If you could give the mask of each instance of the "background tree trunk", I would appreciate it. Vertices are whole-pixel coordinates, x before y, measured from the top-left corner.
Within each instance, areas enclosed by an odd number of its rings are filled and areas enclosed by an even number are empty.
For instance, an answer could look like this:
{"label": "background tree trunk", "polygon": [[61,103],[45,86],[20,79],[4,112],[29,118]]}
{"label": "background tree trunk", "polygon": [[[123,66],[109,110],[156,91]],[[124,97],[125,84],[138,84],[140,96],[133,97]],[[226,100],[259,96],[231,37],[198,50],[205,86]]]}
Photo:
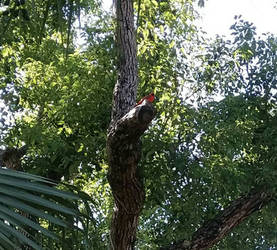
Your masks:
{"label": "background tree trunk", "polygon": [[252,190],[249,194],[234,201],[225,209],[213,219],[207,222],[194,233],[191,241],[183,240],[176,243],[169,247],[161,248],[161,250],[199,250],[208,249],[213,246],[222,239],[235,227],[255,212],[261,209],[271,201],[272,201],[273,195],[271,192],[266,191],[262,191]]}

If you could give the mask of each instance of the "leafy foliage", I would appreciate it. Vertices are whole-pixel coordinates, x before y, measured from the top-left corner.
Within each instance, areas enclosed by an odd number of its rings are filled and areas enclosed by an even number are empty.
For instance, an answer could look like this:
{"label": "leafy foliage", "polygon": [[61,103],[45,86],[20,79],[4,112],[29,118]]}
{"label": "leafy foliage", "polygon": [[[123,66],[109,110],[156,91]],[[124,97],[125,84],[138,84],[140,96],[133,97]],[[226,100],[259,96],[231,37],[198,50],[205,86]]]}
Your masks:
{"label": "leafy foliage", "polygon": [[[274,190],[276,186],[276,57],[277,41],[274,35],[257,37],[254,26],[237,17],[233,26],[233,39],[229,41],[219,37],[212,42],[199,33],[193,23],[196,14],[191,1],[157,1],[135,0],[140,85],[139,97],[154,91],[157,98],[155,105],[157,112],[156,119],[144,137],[141,167],[145,179],[146,199],[138,234],[138,248],[143,249],[154,249],[180,239],[188,239],[207,220],[211,219],[234,199],[246,193],[254,187],[263,186]],[[112,205],[111,194],[106,178],[107,168],[105,148],[106,132],[109,122],[113,87],[116,77],[117,55],[113,37],[114,22],[111,14],[101,10],[98,2],[90,1],[29,1],[18,7],[13,0],[7,6],[9,11],[18,9],[18,15],[2,13],[0,17],[1,48],[0,61],[0,94],[5,106],[1,106],[1,146],[19,147],[26,144],[29,150],[21,162],[25,171],[41,175],[58,181],[62,179],[75,185],[76,190],[84,190],[93,198],[87,205],[93,212],[94,219],[87,227],[87,242],[96,249],[104,249],[108,244],[108,236]],[[247,249],[276,247],[276,234],[275,203],[257,213],[225,238],[215,249]],[[83,239],[69,230],[63,233],[66,240],[63,249],[80,244]],[[21,9],[26,9],[30,20],[24,19]],[[62,234],[59,228],[49,224],[49,228]],[[49,241],[48,247],[59,247]],[[82,37],[82,41],[76,40],[77,35]]]}
{"label": "leafy foliage", "polygon": [[[211,44],[202,45],[203,51],[192,51],[196,57],[192,64],[198,67],[191,67],[187,87],[192,90],[183,96],[190,97],[185,101],[169,95],[168,99],[174,108],[161,113],[157,122],[146,137],[144,161],[147,191],[147,208],[144,212],[145,219],[141,232],[142,236],[141,247],[145,244],[144,238],[147,234],[149,246],[154,247],[167,242],[184,238],[189,239],[193,233],[203,222],[212,218],[233,200],[254,187],[265,186],[271,189],[276,190],[275,171],[276,173],[275,149],[276,119],[275,114],[276,110],[275,97],[276,71],[274,60],[276,39],[271,35],[264,40],[256,37],[254,27],[246,21],[238,20],[233,27],[234,31],[234,41],[226,41],[219,38]],[[267,223],[276,228],[271,207],[256,215],[251,221],[242,225],[219,245],[218,249],[251,249],[255,246],[273,246],[276,241],[276,236],[265,229]],[[255,219],[259,220],[259,230],[253,235],[246,233],[246,227],[253,228]],[[163,107],[168,107],[167,102],[163,102]]]}

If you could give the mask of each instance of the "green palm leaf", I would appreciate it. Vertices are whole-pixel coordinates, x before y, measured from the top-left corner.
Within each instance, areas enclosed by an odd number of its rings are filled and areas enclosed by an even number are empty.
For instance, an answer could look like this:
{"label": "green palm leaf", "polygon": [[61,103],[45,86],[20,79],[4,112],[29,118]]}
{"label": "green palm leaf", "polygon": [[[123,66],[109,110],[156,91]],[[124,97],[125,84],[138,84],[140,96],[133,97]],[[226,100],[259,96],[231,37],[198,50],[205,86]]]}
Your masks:
{"label": "green palm leaf", "polygon": [[66,228],[75,228],[79,230],[73,223],[75,221],[82,221],[76,203],[80,198],[75,194],[56,189],[53,182],[45,178],[33,175],[6,169],[0,169],[0,249],[14,249],[23,244],[28,245],[36,249],[43,249],[36,241],[32,234],[38,233],[53,240],[58,240],[59,237],[45,227],[39,224],[39,219],[44,221],[44,225],[57,225]]}

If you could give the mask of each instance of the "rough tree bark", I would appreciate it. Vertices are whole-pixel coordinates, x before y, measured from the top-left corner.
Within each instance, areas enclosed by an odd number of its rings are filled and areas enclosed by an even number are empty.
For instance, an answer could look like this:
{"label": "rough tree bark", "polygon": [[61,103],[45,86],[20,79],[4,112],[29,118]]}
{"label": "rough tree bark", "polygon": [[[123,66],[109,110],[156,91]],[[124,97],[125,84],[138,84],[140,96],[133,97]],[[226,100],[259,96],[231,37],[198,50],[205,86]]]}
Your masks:
{"label": "rough tree bark", "polygon": [[119,59],[119,70],[118,79],[114,89],[112,117],[110,126],[108,130],[107,145],[107,152],[109,167],[108,179],[111,187],[115,202],[110,235],[111,237],[111,248],[122,250],[134,249],[139,215],[142,209],[144,201],[144,190],[141,178],[137,167],[140,159],[141,149],[140,137],[147,128],[149,124],[154,117],[154,109],[151,103],[144,101],[141,105],[134,107],[136,99],[138,77],[137,76],[137,71],[136,42],[134,25],[133,4],[132,0],[117,0],[115,4],[116,8],[117,28],[117,34],[116,36]]}
{"label": "rough tree bark", "polygon": [[214,245],[218,242],[223,238],[235,227],[256,211],[261,209],[271,201],[272,201],[274,196],[271,192],[265,191],[260,191],[252,190],[249,194],[234,201],[225,209],[213,219],[207,222],[194,233],[191,241],[186,240],[182,240],[168,247],[161,248],[161,250],[199,250],[208,249]]}
{"label": "rough tree bark", "polygon": [[0,150],[0,166],[19,171],[22,171],[21,162],[21,158],[25,155],[27,150],[27,146],[24,146],[20,148],[7,148],[4,150]]}

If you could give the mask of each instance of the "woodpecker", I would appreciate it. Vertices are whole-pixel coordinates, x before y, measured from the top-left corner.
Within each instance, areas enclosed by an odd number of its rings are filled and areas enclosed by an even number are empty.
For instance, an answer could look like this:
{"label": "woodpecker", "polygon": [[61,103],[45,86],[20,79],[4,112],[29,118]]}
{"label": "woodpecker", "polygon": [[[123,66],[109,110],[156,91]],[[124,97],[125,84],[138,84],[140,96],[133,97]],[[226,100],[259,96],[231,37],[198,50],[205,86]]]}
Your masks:
{"label": "woodpecker", "polygon": [[135,106],[137,106],[141,104],[144,100],[147,100],[152,103],[155,99],[155,97],[154,93],[152,93],[144,97],[140,100],[138,102]]}

